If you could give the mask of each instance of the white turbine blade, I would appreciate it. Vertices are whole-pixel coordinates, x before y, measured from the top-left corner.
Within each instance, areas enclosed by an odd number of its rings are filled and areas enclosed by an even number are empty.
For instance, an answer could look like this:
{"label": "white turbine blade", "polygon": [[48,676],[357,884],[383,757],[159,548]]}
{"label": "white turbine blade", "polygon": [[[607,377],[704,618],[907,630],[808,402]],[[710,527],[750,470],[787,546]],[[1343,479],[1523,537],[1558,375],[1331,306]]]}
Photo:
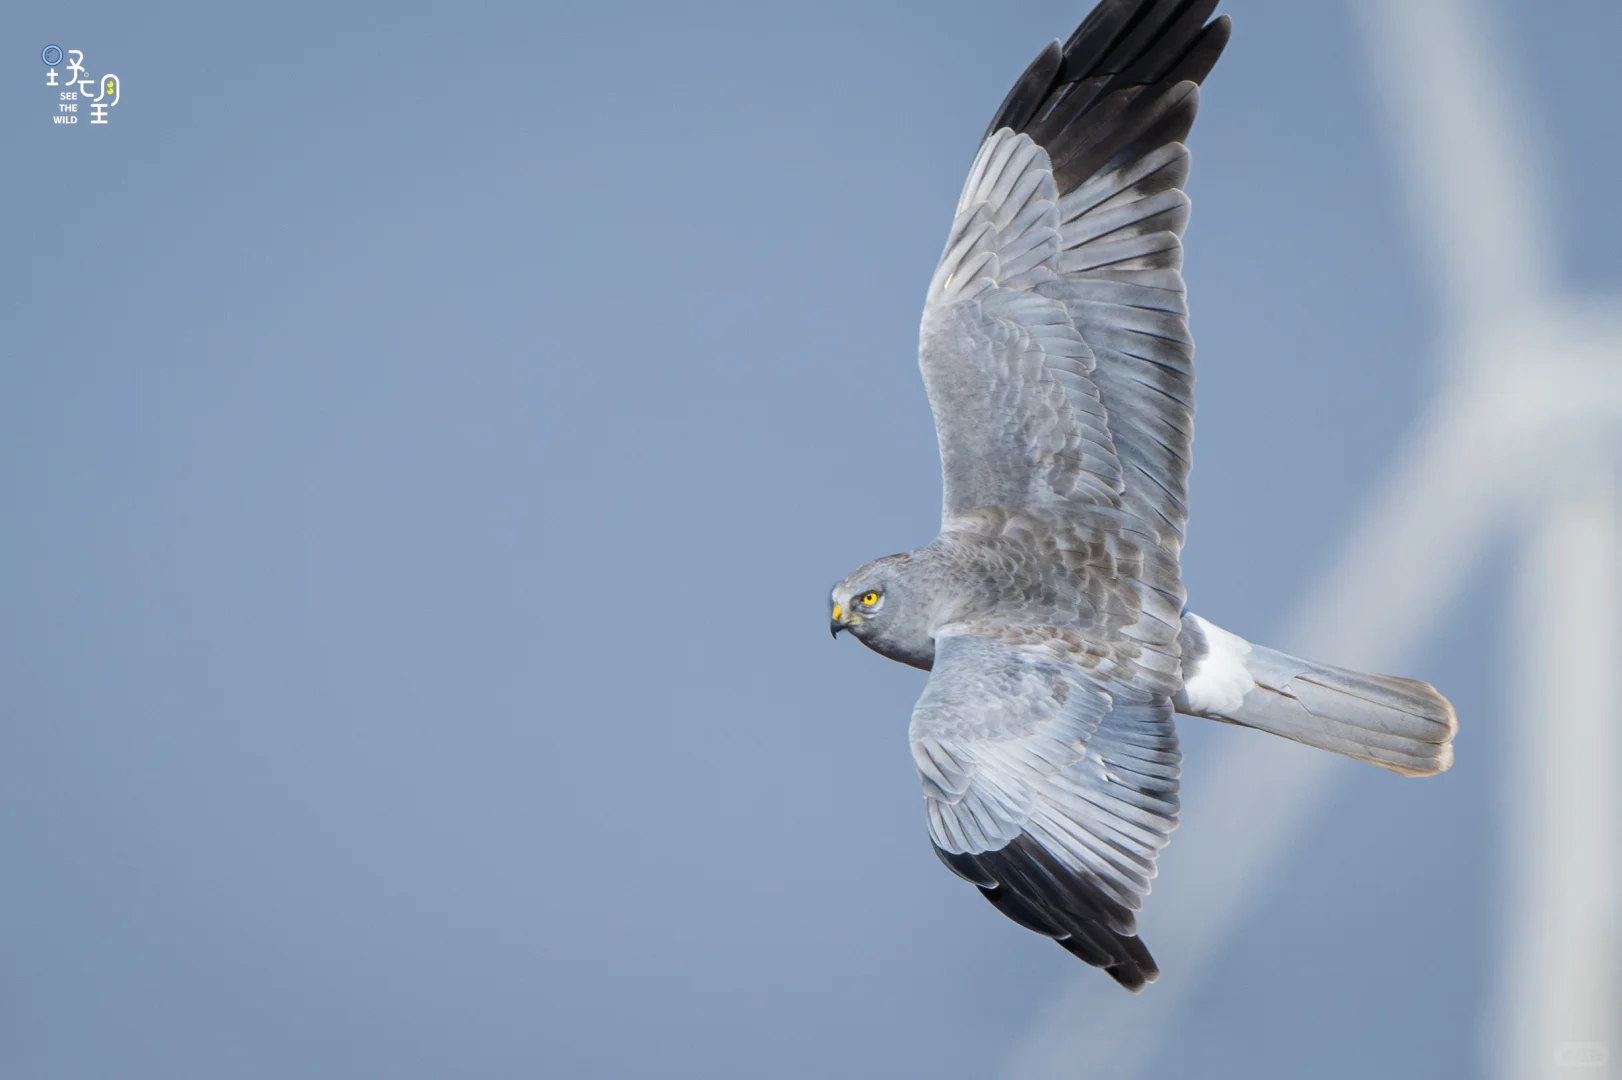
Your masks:
{"label": "white turbine blade", "polygon": [[1521,103],[1512,92],[1478,5],[1470,0],[1363,0],[1355,5],[1369,39],[1375,78],[1395,141],[1420,246],[1431,267],[1449,317],[1456,325],[1492,320],[1494,316],[1535,303],[1552,287],[1552,256],[1543,238],[1552,235],[1542,222],[1540,155]]}
{"label": "white turbine blade", "polygon": [[[1579,1075],[1606,1076],[1604,1057],[1622,1054],[1622,890],[1617,862],[1622,856],[1622,802],[1615,779],[1622,764],[1622,712],[1616,693],[1617,671],[1622,665],[1622,512],[1617,473],[1600,466],[1577,469],[1549,506],[1536,508],[1519,575],[1513,631],[1511,770],[1505,775],[1501,808],[1507,831],[1500,895],[1506,896],[1497,1021],[1490,1029],[1486,1058],[1504,1080],[1544,1080]],[[1568,461],[1615,459],[1617,442],[1583,454],[1562,455]]]}
{"label": "white turbine blade", "polygon": [[[1077,1080],[1078,1076],[1128,1080],[1141,1072],[1174,1023],[1186,993],[1200,982],[1272,871],[1308,825],[1332,772],[1332,756],[1280,740],[1234,734],[1217,762],[1189,762],[1184,788],[1184,815],[1141,925],[1165,972],[1149,993],[1129,998],[1112,985],[1080,976],[1044,1010],[1003,1074],[1009,1080]],[[1318,587],[1309,592],[1283,644],[1293,651],[1354,666],[1388,670],[1420,640],[1462,587],[1507,505],[1502,484],[1520,441],[1502,438],[1503,394],[1452,403],[1424,428],[1426,433],[1373,504]]]}
{"label": "white turbine blade", "polygon": [[1398,459],[1399,465],[1345,540],[1334,564],[1304,596],[1289,624],[1286,647],[1303,655],[1323,658],[1340,665],[1375,670],[1395,668],[1456,595],[1511,506],[1516,492],[1505,480],[1521,476],[1516,457],[1525,445],[1514,436],[1516,401],[1508,386],[1481,384],[1476,393],[1442,403],[1423,426],[1419,441]]}

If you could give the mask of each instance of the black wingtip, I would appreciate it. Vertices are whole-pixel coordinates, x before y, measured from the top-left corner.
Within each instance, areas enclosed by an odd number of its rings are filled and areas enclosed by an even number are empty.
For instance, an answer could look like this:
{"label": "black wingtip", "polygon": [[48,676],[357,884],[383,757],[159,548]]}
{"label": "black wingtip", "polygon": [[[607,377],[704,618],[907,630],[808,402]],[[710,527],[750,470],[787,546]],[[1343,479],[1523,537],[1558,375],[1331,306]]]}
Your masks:
{"label": "black wingtip", "polygon": [[1053,939],[1074,956],[1105,971],[1114,981],[1136,994],[1161,974],[1151,954],[1136,934],[1132,913],[1104,895],[1095,884],[1065,868],[1038,843],[1023,833],[1001,849],[977,854],[949,853],[935,845],[936,856],[959,877],[976,885],[988,901],[1013,922]]}
{"label": "black wingtip", "polygon": [[1148,985],[1158,980],[1161,973],[1156,962],[1138,937],[1127,937],[1116,935],[1116,946],[1128,957],[1103,968],[1106,973],[1121,986],[1134,994],[1139,993]]}
{"label": "black wingtip", "polygon": [[1206,25],[1201,35],[1184,55],[1178,66],[1175,74],[1179,80],[1203,83],[1224,51],[1232,35],[1232,19],[1225,13]]}
{"label": "black wingtip", "polygon": [[994,115],[983,138],[1004,127],[1020,130],[1030,122],[1036,110],[1047,97],[1064,62],[1064,48],[1055,39],[1039,53],[1012,87]]}
{"label": "black wingtip", "polygon": [[1104,969],[1106,973],[1120,985],[1130,992],[1135,994],[1140,993],[1152,982],[1158,978],[1158,970],[1154,970],[1152,974],[1146,974],[1143,970],[1121,966],[1117,966]]}
{"label": "black wingtip", "polygon": [[1225,14],[1210,20],[1218,0],[1102,0],[1063,45],[1049,44],[1017,80],[987,130],[987,135],[1003,127],[1026,133],[1049,153],[1061,196],[1122,155],[1141,155],[1169,142],[1182,141],[1192,126],[1198,99],[1184,83],[1201,84],[1219,59],[1231,35],[1231,20]]}

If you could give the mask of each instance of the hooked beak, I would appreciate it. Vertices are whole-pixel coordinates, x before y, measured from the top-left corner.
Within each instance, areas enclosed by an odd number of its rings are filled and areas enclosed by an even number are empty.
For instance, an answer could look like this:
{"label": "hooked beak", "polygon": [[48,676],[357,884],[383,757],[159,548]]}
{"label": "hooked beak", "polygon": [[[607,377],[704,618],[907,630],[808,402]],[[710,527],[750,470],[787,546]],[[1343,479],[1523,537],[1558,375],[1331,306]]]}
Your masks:
{"label": "hooked beak", "polygon": [[835,603],[832,613],[830,624],[830,628],[831,636],[836,640],[840,631],[846,629],[846,624],[841,620],[842,610],[841,605]]}

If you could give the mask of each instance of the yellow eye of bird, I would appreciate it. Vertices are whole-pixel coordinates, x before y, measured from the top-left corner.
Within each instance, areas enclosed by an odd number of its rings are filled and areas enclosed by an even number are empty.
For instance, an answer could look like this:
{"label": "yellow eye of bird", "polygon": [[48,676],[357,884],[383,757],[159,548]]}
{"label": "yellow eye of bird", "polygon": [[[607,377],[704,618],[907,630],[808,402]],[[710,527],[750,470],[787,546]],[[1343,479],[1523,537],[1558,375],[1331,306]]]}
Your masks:
{"label": "yellow eye of bird", "polygon": [[871,607],[877,603],[879,599],[879,594],[875,591],[869,591],[860,597],[861,604]]}

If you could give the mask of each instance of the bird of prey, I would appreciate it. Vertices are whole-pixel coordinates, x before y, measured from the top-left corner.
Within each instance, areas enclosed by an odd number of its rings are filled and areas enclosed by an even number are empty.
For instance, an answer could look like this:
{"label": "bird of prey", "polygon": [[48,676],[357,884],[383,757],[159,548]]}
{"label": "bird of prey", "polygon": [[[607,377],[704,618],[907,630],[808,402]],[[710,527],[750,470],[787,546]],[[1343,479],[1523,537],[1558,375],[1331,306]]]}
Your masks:
{"label": "bird of prey", "polygon": [[1211,19],[1217,0],[1103,0],[1067,40],[1042,49],[997,110],[971,166],[921,317],[920,367],[936,425],[944,482],[941,534],[927,546],[867,563],[832,589],[832,631],[847,630],[876,653],[931,672],[910,721],[910,745],[922,783],[929,836],[940,859],[1006,914],[1137,992],[1160,974],[1134,921],[1178,814],[1179,752],[1174,712],[1242,725],[1419,777],[1449,768],[1457,719],[1449,702],[1425,683],[1339,668],[1255,645],[1186,610],[1179,561],[1186,520],[1193,409],[1192,346],[1181,266],[1191,128],[1201,85],[1229,40],[1228,18]]}

